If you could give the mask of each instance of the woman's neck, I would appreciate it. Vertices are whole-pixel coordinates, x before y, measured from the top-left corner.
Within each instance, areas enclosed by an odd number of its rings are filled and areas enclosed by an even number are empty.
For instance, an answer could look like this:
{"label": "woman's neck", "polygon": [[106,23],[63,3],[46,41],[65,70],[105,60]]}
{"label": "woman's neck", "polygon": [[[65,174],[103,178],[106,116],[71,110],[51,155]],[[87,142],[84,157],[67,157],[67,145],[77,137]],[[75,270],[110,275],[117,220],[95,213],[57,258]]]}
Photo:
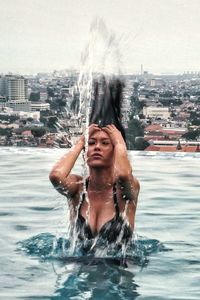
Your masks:
{"label": "woman's neck", "polygon": [[92,190],[104,190],[110,188],[113,184],[114,180],[113,171],[111,168],[90,168],[89,183],[91,191]]}

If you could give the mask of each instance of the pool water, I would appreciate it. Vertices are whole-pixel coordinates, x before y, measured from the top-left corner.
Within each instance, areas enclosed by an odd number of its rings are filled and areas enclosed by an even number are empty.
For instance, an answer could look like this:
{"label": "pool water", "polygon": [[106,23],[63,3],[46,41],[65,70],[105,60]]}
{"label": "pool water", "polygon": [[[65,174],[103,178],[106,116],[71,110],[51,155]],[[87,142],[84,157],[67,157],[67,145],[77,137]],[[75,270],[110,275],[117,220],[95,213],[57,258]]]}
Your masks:
{"label": "pool water", "polygon": [[[0,200],[0,246],[0,299],[95,299],[125,299],[153,299],[200,299],[200,212],[199,181],[200,153],[128,152],[134,172],[141,184],[141,190],[139,198],[136,221],[136,232],[134,238],[134,247],[129,249],[129,258],[124,265],[115,256],[111,256],[89,257],[81,255],[72,249],[67,235],[68,219],[67,199],[54,190],[48,179],[49,172],[55,161],[67,150],[61,149],[9,148],[3,146],[0,150],[0,183],[1,187]],[[80,159],[74,169],[74,173],[81,173],[82,162]]]}

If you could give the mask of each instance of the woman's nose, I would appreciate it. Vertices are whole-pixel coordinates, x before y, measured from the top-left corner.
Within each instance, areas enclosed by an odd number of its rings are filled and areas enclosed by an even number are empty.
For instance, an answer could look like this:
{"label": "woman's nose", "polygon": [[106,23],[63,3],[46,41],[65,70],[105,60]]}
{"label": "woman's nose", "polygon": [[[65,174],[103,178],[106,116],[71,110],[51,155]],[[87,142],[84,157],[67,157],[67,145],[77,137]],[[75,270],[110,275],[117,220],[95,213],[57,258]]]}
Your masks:
{"label": "woman's nose", "polygon": [[100,149],[100,144],[101,143],[97,142],[95,144],[95,149]]}

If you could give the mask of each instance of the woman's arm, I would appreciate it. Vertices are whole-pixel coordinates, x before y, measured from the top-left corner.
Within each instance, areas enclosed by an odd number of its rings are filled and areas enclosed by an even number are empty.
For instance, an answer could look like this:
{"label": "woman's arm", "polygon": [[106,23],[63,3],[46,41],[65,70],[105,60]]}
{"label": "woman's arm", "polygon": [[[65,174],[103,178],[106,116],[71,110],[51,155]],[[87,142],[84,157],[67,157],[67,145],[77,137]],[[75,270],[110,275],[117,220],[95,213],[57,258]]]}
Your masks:
{"label": "woman's arm", "polygon": [[[82,177],[78,175],[70,174],[71,171],[74,165],[85,145],[85,137],[86,136],[82,135],[76,144],[71,148],[69,152],[60,159],[55,165],[50,173],[49,178],[52,183],[59,192],[66,195],[66,191],[70,196],[74,196],[77,192],[79,192],[80,185],[82,182]],[[95,130],[100,130],[98,126],[95,124],[93,124],[89,126],[88,131],[88,135],[92,134]]]}
{"label": "woman's arm", "polygon": [[114,153],[115,157],[114,164],[114,174],[116,178],[117,183],[118,183],[124,200],[132,200],[136,202],[137,200],[140,187],[138,180],[132,175],[132,168],[129,160],[128,157],[126,145],[120,131],[113,125],[107,125],[103,130],[108,133],[112,142],[114,146]]}
{"label": "woman's arm", "polygon": [[79,189],[79,184],[82,179],[82,177],[77,175],[70,174],[71,171],[80,153],[84,147],[85,141],[84,136],[81,136],[77,143],[70,149],[68,153],[61,158],[55,165],[49,175],[50,180],[54,186],[60,193],[64,194],[68,191],[69,195],[73,195],[77,193]]}

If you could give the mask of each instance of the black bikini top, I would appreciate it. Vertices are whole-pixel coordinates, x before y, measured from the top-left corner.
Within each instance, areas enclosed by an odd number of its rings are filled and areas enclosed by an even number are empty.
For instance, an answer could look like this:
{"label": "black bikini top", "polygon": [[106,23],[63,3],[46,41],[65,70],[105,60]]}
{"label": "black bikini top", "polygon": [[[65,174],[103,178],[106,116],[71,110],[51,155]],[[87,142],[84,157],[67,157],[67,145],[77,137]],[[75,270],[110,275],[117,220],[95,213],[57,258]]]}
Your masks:
{"label": "black bikini top", "polygon": [[[113,243],[117,241],[119,239],[120,241],[127,242],[131,239],[132,235],[132,230],[125,220],[124,220],[120,214],[116,190],[116,184],[114,184],[113,187],[113,199],[116,213],[114,217],[103,225],[97,235],[97,238],[105,240],[109,243]],[[85,200],[85,193],[82,194],[82,199],[79,207],[78,216],[76,226],[78,233],[79,239],[83,240],[86,239],[94,239],[95,237],[93,234],[90,226],[83,216],[81,214],[81,207],[83,203]],[[86,182],[86,190],[88,186],[88,179]]]}

